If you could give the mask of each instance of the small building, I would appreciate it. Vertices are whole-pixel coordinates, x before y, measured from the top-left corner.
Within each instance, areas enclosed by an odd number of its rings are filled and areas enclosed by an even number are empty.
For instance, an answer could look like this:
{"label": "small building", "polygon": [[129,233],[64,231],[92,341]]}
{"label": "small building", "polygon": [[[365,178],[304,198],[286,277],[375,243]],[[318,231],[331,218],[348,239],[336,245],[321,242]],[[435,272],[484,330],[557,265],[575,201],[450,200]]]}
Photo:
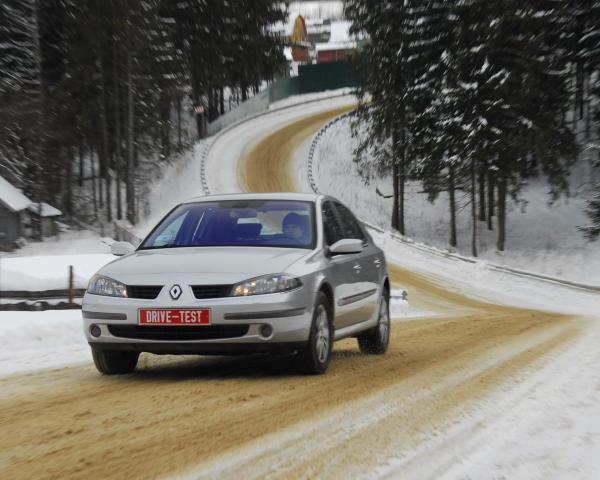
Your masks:
{"label": "small building", "polygon": [[353,55],[357,47],[357,42],[355,37],[349,33],[351,22],[343,21],[332,21],[330,27],[330,34],[328,42],[318,43],[315,46],[317,63],[324,63],[346,61]]}
{"label": "small building", "polygon": [[24,235],[23,227],[23,223],[26,210],[32,203],[20,190],[11,184],[4,178],[0,176],[0,249],[8,249],[13,247],[17,239]]}
{"label": "small building", "polygon": [[58,234],[58,228],[57,219],[62,216],[62,212],[56,208],[44,202],[41,202],[41,208],[39,203],[32,203],[28,208],[29,215],[32,224],[41,225],[41,232],[43,237],[53,236]]}
{"label": "small building", "polygon": [[291,54],[294,62],[307,63],[310,61],[310,57],[309,52],[310,48],[310,44],[307,39],[307,33],[306,24],[304,18],[299,15],[294,22],[292,34],[289,37],[289,41],[291,48]]}

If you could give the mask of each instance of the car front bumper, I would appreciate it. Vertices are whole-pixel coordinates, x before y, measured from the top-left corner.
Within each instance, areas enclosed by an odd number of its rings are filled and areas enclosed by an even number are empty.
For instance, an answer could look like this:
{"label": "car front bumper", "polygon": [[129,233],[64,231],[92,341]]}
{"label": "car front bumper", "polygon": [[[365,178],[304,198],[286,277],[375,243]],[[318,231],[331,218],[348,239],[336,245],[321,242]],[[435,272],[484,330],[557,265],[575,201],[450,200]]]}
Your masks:
{"label": "car front bumper", "polygon": [[[82,305],[84,332],[89,344],[96,348],[110,350],[129,350],[155,353],[208,354],[226,354],[283,351],[293,350],[304,346],[308,340],[312,318],[313,298],[304,287],[290,292],[262,295],[199,300],[186,290],[180,299],[172,301],[164,287],[157,299],[149,300],[109,297],[85,293]],[[233,326],[244,326],[244,333],[230,336],[226,333],[220,333],[219,338],[185,339],[187,331],[201,332],[207,327],[202,325],[186,326],[160,326],[167,334],[174,328],[185,334],[180,337],[176,333],[172,338],[148,339],[147,332],[156,332],[157,326],[138,326],[138,313],[140,308],[191,308],[210,308],[211,323],[208,329],[225,331]],[[99,327],[99,335],[93,336],[91,332],[92,325]],[[266,336],[264,326],[270,326],[272,331]],[[123,336],[122,330],[128,330],[127,336]],[[143,332],[140,336],[130,331]]]}

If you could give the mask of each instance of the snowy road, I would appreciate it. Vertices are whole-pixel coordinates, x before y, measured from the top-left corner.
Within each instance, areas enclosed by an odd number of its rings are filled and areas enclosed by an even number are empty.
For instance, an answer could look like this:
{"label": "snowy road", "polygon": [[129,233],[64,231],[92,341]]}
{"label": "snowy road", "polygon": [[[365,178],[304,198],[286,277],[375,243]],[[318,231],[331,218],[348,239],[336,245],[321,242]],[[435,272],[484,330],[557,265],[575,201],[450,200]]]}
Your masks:
{"label": "snowy road", "polygon": [[[591,317],[600,304],[600,297],[515,279],[508,287],[505,277],[488,277],[470,265],[447,264],[450,260],[425,258],[384,238],[380,238],[394,263],[389,266],[394,286],[408,288],[411,306],[437,314],[393,323],[390,353],[381,357],[360,355],[353,339],[337,343],[329,373],[319,377],[294,376],[288,359],[165,357],[143,356],[136,375],[114,378],[97,376],[91,363],[0,378],[0,411],[2,415],[0,446],[0,478],[145,478],[162,476],[188,478],[476,478],[595,478],[600,468],[596,453],[600,448],[600,350],[599,319]],[[212,188],[220,191],[253,190],[304,187],[294,179],[298,172],[297,151],[320,123],[350,105],[348,99],[313,104],[269,115],[227,131],[210,148],[208,179]]]}

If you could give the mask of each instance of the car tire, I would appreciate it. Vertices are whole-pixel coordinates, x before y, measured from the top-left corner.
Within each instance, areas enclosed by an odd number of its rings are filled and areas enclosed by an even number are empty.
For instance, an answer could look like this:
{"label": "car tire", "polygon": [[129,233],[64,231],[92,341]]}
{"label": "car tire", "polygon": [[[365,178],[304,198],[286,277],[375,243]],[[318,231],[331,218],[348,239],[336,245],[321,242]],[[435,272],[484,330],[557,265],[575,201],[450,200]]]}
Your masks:
{"label": "car tire", "polygon": [[333,343],[332,314],[332,309],[327,297],[320,291],[317,295],[313,315],[308,343],[306,349],[300,353],[300,361],[302,369],[306,374],[317,375],[325,373],[330,362]]}
{"label": "car tire", "polygon": [[361,352],[367,354],[384,354],[387,350],[389,344],[390,328],[389,301],[389,293],[385,288],[380,299],[378,321],[377,326],[358,336],[358,344]]}
{"label": "car tire", "polygon": [[136,367],[140,353],[137,352],[101,350],[92,347],[92,354],[94,363],[98,371],[103,374],[110,375],[132,373]]}

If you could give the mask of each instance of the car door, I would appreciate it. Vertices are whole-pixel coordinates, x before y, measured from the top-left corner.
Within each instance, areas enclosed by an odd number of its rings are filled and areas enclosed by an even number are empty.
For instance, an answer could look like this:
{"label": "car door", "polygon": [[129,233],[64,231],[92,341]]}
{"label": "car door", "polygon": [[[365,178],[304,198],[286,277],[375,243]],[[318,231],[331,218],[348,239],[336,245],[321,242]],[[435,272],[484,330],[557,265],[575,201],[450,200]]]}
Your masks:
{"label": "car door", "polygon": [[[357,315],[355,311],[356,305],[346,300],[351,298],[357,293],[356,288],[355,279],[359,274],[356,260],[359,254],[337,254],[339,255],[328,255],[328,277],[334,291],[334,309],[335,313],[334,318],[334,326],[336,330],[350,325],[355,322]],[[322,213],[323,229],[325,236],[325,243],[328,247],[340,240],[344,238],[345,231],[335,210],[331,201],[325,201],[322,205]]]}
{"label": "car door", "polygon": [[378,304],[378,291],[380,275],[382,264],[378,250],[366,233],[360,223],[346,206],[338,202],[334,202],[334,207],[342,227],[342,233],[344,238],[362,239],[363,243],[363,251],[354,255],[352,268],[354,272],[352,286],[353,296],[341,299],[342,303],[350,307],[352,312],[348,320],[350,324],[361,322],[374,317]]}

